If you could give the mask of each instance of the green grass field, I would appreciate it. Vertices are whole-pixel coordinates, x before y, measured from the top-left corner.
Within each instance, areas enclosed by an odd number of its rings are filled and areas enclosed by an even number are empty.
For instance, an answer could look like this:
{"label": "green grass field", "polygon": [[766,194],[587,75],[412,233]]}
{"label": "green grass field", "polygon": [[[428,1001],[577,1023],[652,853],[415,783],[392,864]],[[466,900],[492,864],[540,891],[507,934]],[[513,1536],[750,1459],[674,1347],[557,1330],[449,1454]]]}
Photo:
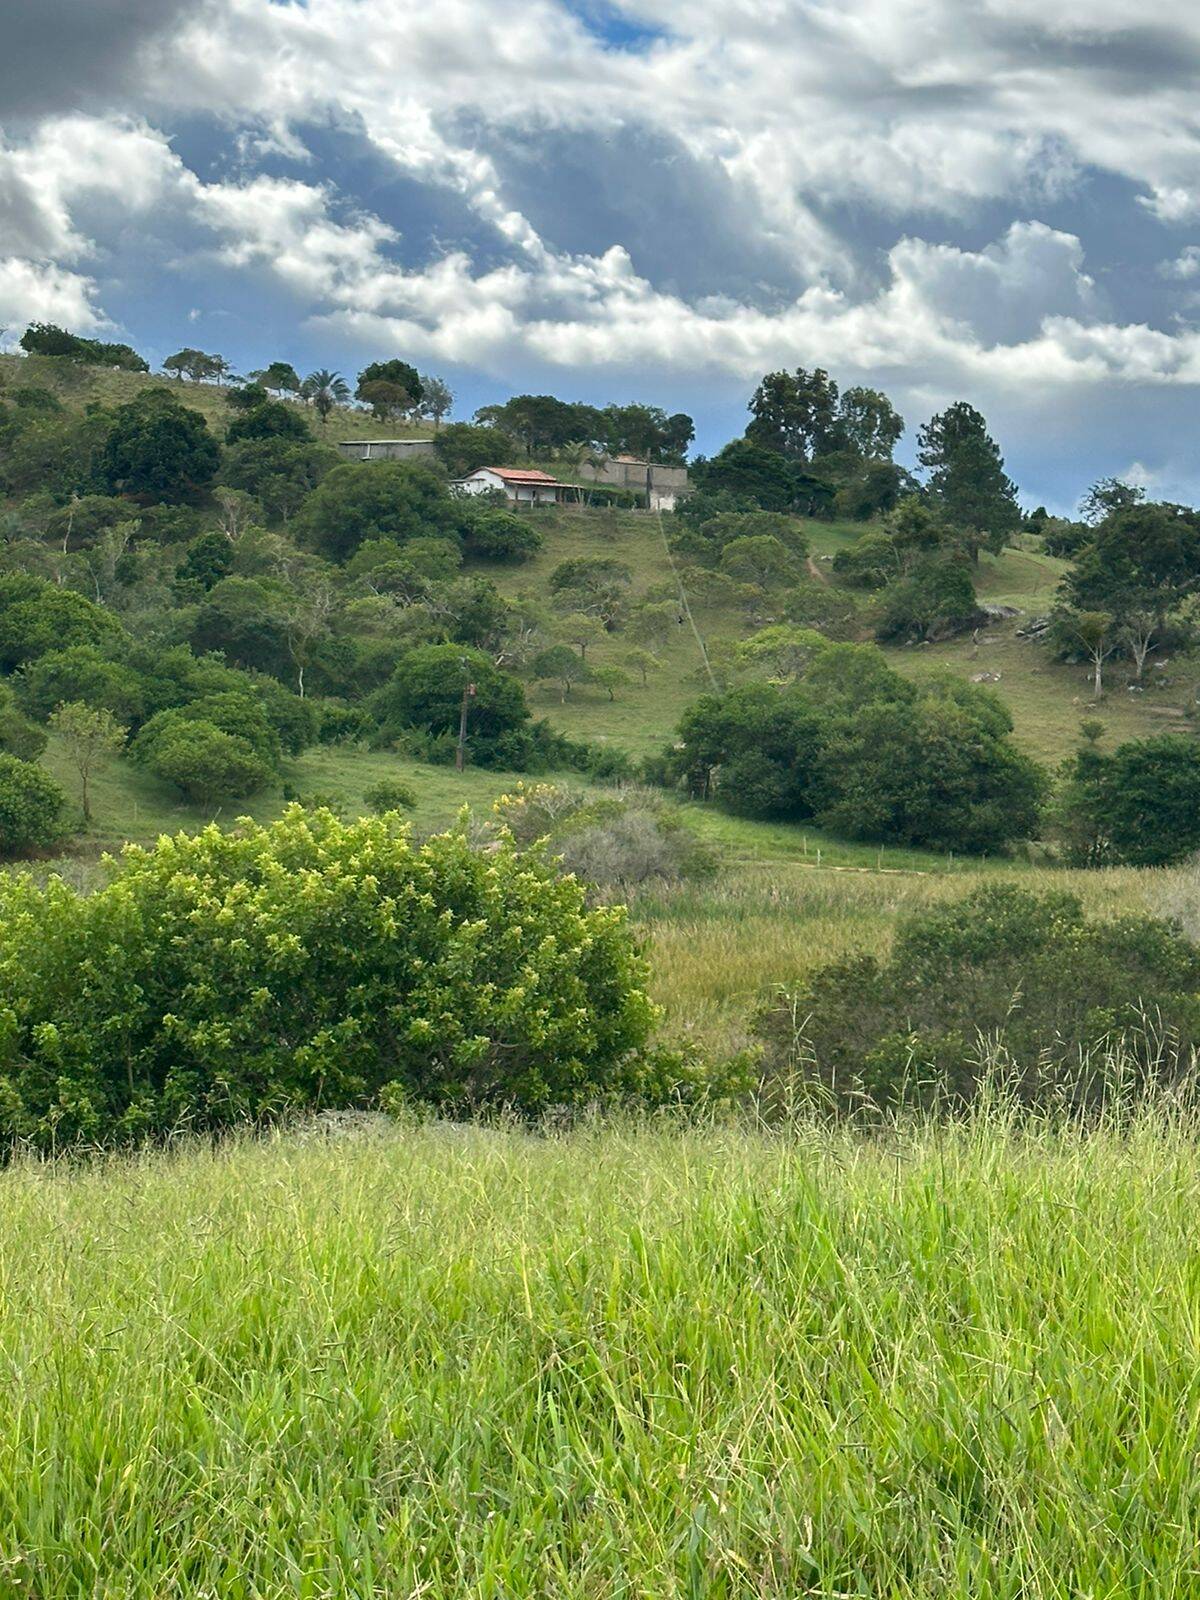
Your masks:
{"label": "green grass field", "polygon": [[1195,1202],[1200,1173],[1193,1130],[1147,1125],[1086,1140],[983,1122],[972,1128],[900,1131],[874,1143],[803,1127],[771,1136],[740,1128],[607,1127],[550,1137],[446,1126],[337,1139],[287,1137],[62,1170],[19,1165],[0,1175],[0,1593],[49,1600],[392,1598],[463,1600],[851,1596],[869,1600],[1121,1600],[1200,1593],[1195,1467],[1200,1408]]}

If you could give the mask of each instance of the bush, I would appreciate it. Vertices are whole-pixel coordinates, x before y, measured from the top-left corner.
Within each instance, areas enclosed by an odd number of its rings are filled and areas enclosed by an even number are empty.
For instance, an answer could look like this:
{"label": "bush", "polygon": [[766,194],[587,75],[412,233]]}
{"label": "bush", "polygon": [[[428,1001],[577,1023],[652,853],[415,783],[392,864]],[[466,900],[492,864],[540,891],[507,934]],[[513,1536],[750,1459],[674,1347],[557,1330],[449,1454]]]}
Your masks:
{"label": "bush", "polygon": [[110,492],[170,503],[192,500],[204,492],[213,480],[221,452],[202,415],[180,404],[168,391],[158,388],[145,390],[135,399],[117,408],[104,451],[101,469]]}
{"label": "bush", "polygon": [[22,714],[15,702],[12,691],[6,683],[0,683],[0,753],[10,755],[24,761],[36,761],[45,749],[48,737],[41,728]]}
{"label": "bush", "polygon": [[417,806],[417,793],[409,784],[397,779],[384,778],[363,792],[363,800],[374,813],[381,814],[392,811],[411,810]]}
{"label": "bush", "polygon": [[364,540],[389,538],[402,542],[411,538],[452,534],[459,510],[433,469],[418,464],[382,461],[373,463],[342,463],[326,473],[305,504],[296,525],[302,538],[314,549],[334,561],[345,562]]}
{"label": "bush", "polygon": [[907,575],[889,584],[882,595],[875,634],[880,641],[916,642],[941,640],[975,626],[982,620],[967,560],[962,556],[930,557],[916,564]]}
{"label": "bush", "polygon": [[911,1101],[926,1105],[970,1100],[997,1060],[1005,1065],[1007,1087],[1028,1103],[1043,1104],[1061,1098],[1092,1103],[1114,1086],[1105,1078],[1105,1062],[1119,1057],[1143,1071],[1193,1074],[1191,1052],[1200,1042],[1200,953],[1167,924],[1142,915],[1106,922],[1086,921],[1078,900],[1063,894],[1038,895],[1010,885],[993,884],[952,905],[922,911],[901,922],[888,960],[859,955],[829,966],[764,1010],[758,1021],[769,1073],[779,1076],[798,1072],[841,1108]]}
{"label": "bush", "polygon": [[272,765],[243,737],[225,732],[209,721],[193,719],[184,709],[160,713],[143,729],[131,747],[131,758],[157,777],[174,786],[188,803],[212,804],[247,796],[262,788],[272,776]]}
{"label": "bush", "polygon": [[1069,767],[1057,807],[1057,823],[1069,859],[1075,864],[1091,866],[1122,864],[1157,867],[1182,860],[1200,846],[1200,742],[1187,735],[1169,734],[1121,745],[1111,756],[1090,747],[1082,749]]}
{"label": "bush", "polygon": [[276,825],[161,839],[152,850],[129,848],[111,883],[85,899],[54,878],[44,890],[23,878],[0,884],[0,986],[7,1010],[0,1034],[0,1134],[47,1146],[73,1139],[114,1142],[185,1125],[213,1129],[303,1106],[343,1107],[399,1099],[458,1109],[505,1103],[529,1112],[642,1086],[642,1051],[655,1015],[643,989],[647,974],[619,908],[585,909],[580,886],[557,877],[546,862],[504,846],[477,854],[460,832],[436,836],[417,849],[394,816],[346,824],[293,806]]}
{"label": "bush", "polygon": [[[0,754],[0,858],[11,858],[54,846],[63,835],[62,816],[66,801],[63,790],[51,776],[39,767],[10,754]],[[0,1013],[0,1033],[3,1033],[3,1017]]]}
{"label": "bush", "polygon": [[122,638],[123,630],[113,615],[84,596],[24,573],[0,574],[0,669],[9,670],[53,651],[61,651],[76,645],[103,645]]}
{"label": "bush", "polygon": [[463,521],[463,532],[466,551],[472,557],[482,560],[516,563],[527,561],[539,552],[544,542],[544,535],[526,517],[495,507],[471,508]]}
{"label": "bush", "polygon": [[502,736],[520,729],[529,716],[521,683],[495,666],[485,653],[462,646],[446,644],[421,646],[409,652],[397,666],[390,680],[374,695],[373,706],[384,735],[393,739],[405,729],[418,728],[434,735],[457,736],[465,685],[472,682],[475,692],[468,700],[468,743],[474,759],[491,759]]}
{"label": "bush", "polygon": [[978,853],[1030,836],[1037,825],[1046,781],[1040,768],[1013,746],[1011,717],[996,696],[946,675],[917,688],[891,670],[875,647],[831,643],[812,631],[775,627],[744,643],[738,652],[744,663],[783,664],[796,681],[781,685],[756,683],[698,700],[681,719],[678,739],[657,770],[702,798],[714,797],[727,809],[745,816],[791,820],[811,818],[845,837]]}
{"label": "bush", "polygon": [[226,433],[226,444],[230,446],[249,441],[277,439],[295,442],[312,442],[312,433],[304,417],[292,407],[280,402],[267,399],[244,411],[231,422]]}

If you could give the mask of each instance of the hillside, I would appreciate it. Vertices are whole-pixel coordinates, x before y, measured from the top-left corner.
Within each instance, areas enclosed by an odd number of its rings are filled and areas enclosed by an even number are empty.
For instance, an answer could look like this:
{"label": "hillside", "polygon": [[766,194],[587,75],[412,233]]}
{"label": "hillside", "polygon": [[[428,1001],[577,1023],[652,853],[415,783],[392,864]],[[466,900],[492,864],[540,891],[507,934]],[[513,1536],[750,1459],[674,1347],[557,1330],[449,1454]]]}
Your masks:
{"label": "hillside", "polygon": [[[0,355],[0,391],[19,385],[43,387],[51,390],[67,408],[80,411],[90,404],[112,407],[129,401],[148,388],[165,387],[185,404],[202,414],[219,439],[235,414],[226,403],[228,385],[178,379],[159,373],[140,373],[75,364],[47,357]],[[334,443],[341,439],[428,437],[431,424],[388,423],[385,428],[365,410],[352,407],[340,408],[324,423],[304,402],[283,401],[306,420],[319,440]]]}

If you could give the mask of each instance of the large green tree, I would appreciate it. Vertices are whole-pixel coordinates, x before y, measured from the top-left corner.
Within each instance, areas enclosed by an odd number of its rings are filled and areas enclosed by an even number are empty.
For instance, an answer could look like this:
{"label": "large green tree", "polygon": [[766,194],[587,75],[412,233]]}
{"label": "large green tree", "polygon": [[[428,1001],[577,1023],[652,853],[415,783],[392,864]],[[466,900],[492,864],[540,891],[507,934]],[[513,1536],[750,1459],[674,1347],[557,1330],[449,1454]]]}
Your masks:
{"label": "large green tree", "polygon": [[980,548],[998,552],[1021,523],[1021,514],[1016,497],[1016,486],[1005,473],[1003,458],[980,412],[966,402],[957,402],[925,424],[918,432],[918,462],[929,472],[928,491],[943,517],[959,532],[973,560],[977,560]]}
{"label": "large green tree", "polygon": [[452,533],[457,523],[457,509],[436,473],[417,463],[374,462],[370,463],[343,463],[327,473],[309,498],[296,526],[303,541],[333,561],[346,561],[365,539],[390,538],[402,542],[410,538]]}
{"label": "large green tree", "polygon": [[213,481],[219,460],[219,449],[202,415],[182,405],[166,389],[152,388],[117,409],[102,457],[102,470],[110,491],[149,501],[182,502],[198,498]]}

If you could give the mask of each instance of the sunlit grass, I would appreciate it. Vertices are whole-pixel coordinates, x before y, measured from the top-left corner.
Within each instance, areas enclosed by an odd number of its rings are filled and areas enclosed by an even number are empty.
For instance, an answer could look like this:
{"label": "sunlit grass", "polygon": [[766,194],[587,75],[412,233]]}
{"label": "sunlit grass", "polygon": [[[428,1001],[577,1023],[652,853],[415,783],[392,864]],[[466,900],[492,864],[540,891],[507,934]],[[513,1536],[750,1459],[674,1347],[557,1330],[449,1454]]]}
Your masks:
{"label": "sunlit grass", "polygon": [[1195,1207],[1200,1161],[1191,1131],[1145,1125],[1123,1137],[1013,1132],[986,1122],[973,1129],[901,1132],[870,1144],[833,1132],[615,1127],[556,1137],[436,1128],[335,1142],[232,1143],[214,1152],[110,1162],[71,1172],[19,1166],[0,1176],[0,1591],[48,1600],[95,1596],[347,1597],[848,1596],[941,1597],[1180,1596],[1197,1592],[1196,1446],[1200,1417]]}

